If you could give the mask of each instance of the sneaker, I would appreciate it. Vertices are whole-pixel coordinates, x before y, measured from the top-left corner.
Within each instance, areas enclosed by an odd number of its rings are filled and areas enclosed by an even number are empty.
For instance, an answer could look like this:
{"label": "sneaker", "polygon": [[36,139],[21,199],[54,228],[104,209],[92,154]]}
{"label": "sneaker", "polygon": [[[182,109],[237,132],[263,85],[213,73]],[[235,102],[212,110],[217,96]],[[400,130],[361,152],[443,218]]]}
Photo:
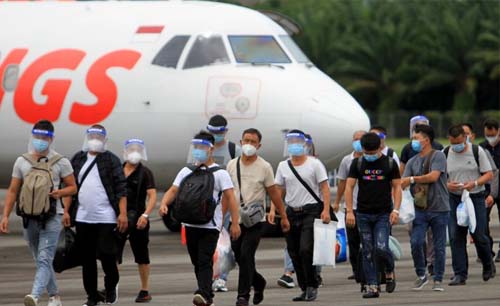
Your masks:
{"label": "sneaker", "polygon": [[496,272],[496,268],[493,262],[492,262],[490,267],[489,269],[485,269],[483,268],[482,276],[484,281],[488,281],[490,279],[495,277]]}
{"label": "sneaker", "polygon": [[38,304],[38,298],[34,297],[33,295],[29,294],[30,295],[26,295],[24,299],[24,305],[27,306],[37,306]]}
{"label": "sneaker", "polygon": [[355,274],[353,274],[349,276],[346,278],[349,280],[355,280]]}
{"label": "sneaker", "polygon": [[219,279],[214,280],[212,285],[212,289],[216,292],[228,292],[228,288],[226,286],[226,281],[222,279],[219,278]]}
{"label": "sneaker", "polygon": [[424,278],[418,277],[417,278],[414,283],[414,287],[411,289],[414,290],[418,291],[421,290],[429,281],[427,275],[425,275]]}
{"label": "sneaker", "polygon": [[284,288],[294,288],[295,286],[295,284],[293,278],[290,276],[285,274],[279,278],[277,282],[278,285]]}
{"label": "sneaker", "polygon": [[82,306],[95,306],[99,304],[95,301],[89,298],[87,300]]}
{"label": "sneaker", "polygon": [[203,306],[210,305],[206,302],[208,301],[200,294],[195,294],[193,298],[193,304],[196,306]]}
{"label": "sneaker", "polygon": [[304,301],[308,301],[307,302],[316,300],[317,298],[318,293],[318,289],[313,287],[307,287],[306,290],[306,295]]}
{"label": "sneaker", "polygon": [[137,296],[135,300],[136,303],[144,303],[149,302],[153,299],[152,298],[148,291],[144,290],[141,290]]}
{"label": "sneaker", "polygon": [[249,306],[249,300],[244,297],[238,297],[237,301],[236,302],[235,306]]}
{"label": "sneaker", "polygon": [[378,298],[379,296],[379,292],[376,286],[370,285],[372,286],[368,286],[368,288],[367,292],[362,295],[363,298]]}
{"label": "sneaker", "polygon": [[452,286],[466,285],[466,280],[459,276],[454,276],[451,282],[447,285]]}
{"label": "sneaker", "polygon": [[62,304],[59,296],[51,296],[53,297],[49,297],[48,304],[48,306],[62,306]]}
{"label": "sneaker", "polygon": [[432,290],[434,291],[443,292],[444,290],[443,285],[442,287],[442,283],[441,281],[437,281],[435,280],[433,284]]}
{"label": "sneaker", "polygon": [[396,279],[395,274],[396,273],[392,272],[392,277],[387,277],[386,275],[386,292],[390,293],[394,292],[394,291],[396,287]]}
{"label": "sneaker", "polygon": [[264,299],[264,291],[266,287],[267,283],[264,278],[264,280],[260,286],[258,288],[254,287],[254,291],[253,304],[256,305],[260,304]]}
{"label": "sneaker", "polygon": [[105,303],[109,305],[110,304],[114,304],[117,302],[118,298],[118,293],[117,286],[115,289],[108,291],[106,291],[106,294]]}

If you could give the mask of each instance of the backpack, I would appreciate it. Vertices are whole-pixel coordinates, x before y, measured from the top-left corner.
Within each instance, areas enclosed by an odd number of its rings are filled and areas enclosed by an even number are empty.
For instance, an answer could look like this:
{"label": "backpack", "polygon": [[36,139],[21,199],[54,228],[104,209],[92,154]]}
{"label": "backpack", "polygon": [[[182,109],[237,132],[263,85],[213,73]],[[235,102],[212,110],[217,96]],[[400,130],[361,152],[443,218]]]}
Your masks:
{"label": "backpack", "polygon": [[387,155],[389,157],[393,158],[394,152],[395,151],[391,148],[388,148]]}
{"label": "backpack", "polygon": [[213,196],[215,181],[213,173],[221,169],[220,167],[215,167],[209,168],[203,164],[199,166],[188,166],[192,172],[183,179],[180,185],[174,205],[173,214],[174,219],[180,222],[199,225],[207,223],[211,221],[215,225],[214,217],[215,211],[219,201],[214,201]]}
{"label": "backpack", "polygon": [[231,159],[234,159],[236,156],[236,144],[230,141],[229,140],[228,146]]}
{"label": "backpack", "polygon": [[[16,211],[23,219],[36,219],[44,222],[45,221],[56,214],[56,205],[57,201],[49,196],[49,194],[54,188],[52,177],[52,166],[64,157],[58,154],[57,154],[49,159],[46,157],[42,157],[35,161],[30,154],[24,154],[21,156],[31,164],[31,169],[23,179],[23,181],[19,195]],[[26,222],[24,222],[26,227]]]}
{"label": "backpack", "polygon": [[[479,171],[480,171],[479,154],[479,148],[477,145],[473,144],[472,145],[472,149],[473,155],[477,165]],[[445,154],[446,158],[448,158],[448,154],[450,149],[450,146],[446,146],[448,147],[444,148],[443,153]]]}

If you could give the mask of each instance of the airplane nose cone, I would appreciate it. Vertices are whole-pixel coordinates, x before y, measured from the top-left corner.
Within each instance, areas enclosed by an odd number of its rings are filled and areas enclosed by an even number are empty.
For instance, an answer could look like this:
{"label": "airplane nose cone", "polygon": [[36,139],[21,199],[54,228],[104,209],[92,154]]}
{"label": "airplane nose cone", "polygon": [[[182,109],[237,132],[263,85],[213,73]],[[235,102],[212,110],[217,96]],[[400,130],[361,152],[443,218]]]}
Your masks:
{"label": "airplane nose cone", "polygon": [[302,115],[302,125],[306,134],[308,130],[315,131],[315,133],[312,137],[320,159],[330,168],[337,167],[344,155],[352,151],[351,143],[353,132],[360,130],[368,130],[370,126],[370,122],[367,114],[352,96],[344,89],[335,82],[335,88],[332,90],[319,92],[311,97],[305,104],[306,108]]}

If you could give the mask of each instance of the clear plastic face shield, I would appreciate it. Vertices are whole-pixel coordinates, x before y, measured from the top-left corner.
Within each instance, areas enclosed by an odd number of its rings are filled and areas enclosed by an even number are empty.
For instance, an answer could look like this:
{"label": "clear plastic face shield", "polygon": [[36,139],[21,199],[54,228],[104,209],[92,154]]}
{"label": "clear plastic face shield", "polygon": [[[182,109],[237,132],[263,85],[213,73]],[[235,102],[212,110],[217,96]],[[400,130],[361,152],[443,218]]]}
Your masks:
{"label": "clear plastic face shield", "polygon": [[414,129],[417,124],[422,124],[429,125],[430,123],[429,119],[426,117],[422,115],[418,115],[413,117],[410,119],[410,127],[409,131],[410,139],[412,138]]}
{"label": "clear plastic face shield", "polygon": [[310,138],[306,136],[305,143],[305,154],[309,156],[315,157],[315,153],[313,140]]}
{"label": "clear plastic face shield", "polygon": [[28,152],[32,154],[42,154],[49,153],[53,148],[53,141],[54,133],[50,131],[46,130],[37,129],[33,129],[29,140],[28,147]]}
{"label": "clear plastic face shield", "polygon": [[92,128],[87,129],[83,143],[82,150],[86,152],[96,152],[101,153],[106,151],[106,141],[107,143],[106,131],[103,129],[95,127],[90,127]]}
{"label": "clear plastic face shield", "polygon": [[124,149],[123,156],[124,160],[130,163],[135,165],[137,164],[142,160],[147,161],[147,157],[146,148],[143,140],[135,138],[131,139],[129,139],[125,141],[124,145]]}
{"label": "clear plastic face shield", "polygon": [[216,144],[224,141],[228,130],[225,126],[217,126],[207,125],[207,130],[214,136],[214,140]]}
{"label": "clear plastic face shield", "polygon": [[188,164],[192,164],[196,165],[205,164],[211,157],[213,145],[210,141],[202,139],[192,139],[191,144],[188,155],[187,162]]}
{"label": "clear plastic face shield", "polygon": [[304,134],[298,133],[288,133],[285,138],[284,155],[284,157],[288,157],[299,156],[306,154],[306,138]]}

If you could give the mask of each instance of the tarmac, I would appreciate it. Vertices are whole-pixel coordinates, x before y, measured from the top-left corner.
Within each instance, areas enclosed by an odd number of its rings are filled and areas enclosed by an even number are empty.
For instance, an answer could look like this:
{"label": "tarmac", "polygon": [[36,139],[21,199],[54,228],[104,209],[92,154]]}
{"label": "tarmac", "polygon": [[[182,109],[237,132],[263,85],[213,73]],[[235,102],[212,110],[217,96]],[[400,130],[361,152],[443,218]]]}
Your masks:
{"label": "tarmac", "polygon": [[[435,292],[431,290],[432,281],[421,291],[415,291],[411,289],[416,276],[413,267],[408,234],[405,225],[394,226],[393,234],[400,241],[403,251],[403,256],[396,264],[397,287],[394,293],[386,293],[383,286],[380,298],[366,300],[361,297],[360,285],[346,278],[352,273],[348,262],[338,264],[335,268],[323,267],[324,286],[319,289],[318,299],[307,304],[319,306],[390,305],[476,305],[481,306],[500,305],[500,275],[486,283],[481,279],[482,267],[476,260],[474,245],[468,244],[469,264],[469,278],[465,286],[451,287],[446,284],[452,273],[451,262],[451,253],[448,246],[444,286],[445,292]],[[159,217],[153,217],[151,223],[150,249],[151,263],[150,291],[153,297],[149,305],[176,306],[192,306],[192,293],[196,286],[195,276],[186,248],[181,244],[179,233],[169,232],[164,226]],[[30,292],[35,271],[34,264],[25,241],[22,237],[22,222],[14,213],[10,219],[10,235],[0,235],[0,305],[5,306],[23,305],[23,297]],[[293,305],[301,305],[305,302],[294,303],[290,300],[301,292],[297,289],[285,289],[278,286],[276,280],[283,274],[283,250],[285,243],[284,238],[262,238],[256,258],[258,271],[266,278],[268,283],[262,305],[276,306]],[[123,263],[120,267],[119,300],[116,305],[130,306],[137,305],[134,301],[140,287],[138,272],[130,249],[127,245]],[[57,274],[58,284],[64,306],[81,306],[86,299],[82,283],[80,267]],[[236,269],[230,273],[228,282],[229,292],[216,294],[215,306],[235,305],[238,274]],[[494,221],[491,230],[497,240],[500,236],[500,228],[496,212],[492,217]],[[46,305],[48,296],[43,296],[39,305]],[[103,286],[103,273],[99,271],[99,284]],[[497,251],[498,241],[494,244]]]}

